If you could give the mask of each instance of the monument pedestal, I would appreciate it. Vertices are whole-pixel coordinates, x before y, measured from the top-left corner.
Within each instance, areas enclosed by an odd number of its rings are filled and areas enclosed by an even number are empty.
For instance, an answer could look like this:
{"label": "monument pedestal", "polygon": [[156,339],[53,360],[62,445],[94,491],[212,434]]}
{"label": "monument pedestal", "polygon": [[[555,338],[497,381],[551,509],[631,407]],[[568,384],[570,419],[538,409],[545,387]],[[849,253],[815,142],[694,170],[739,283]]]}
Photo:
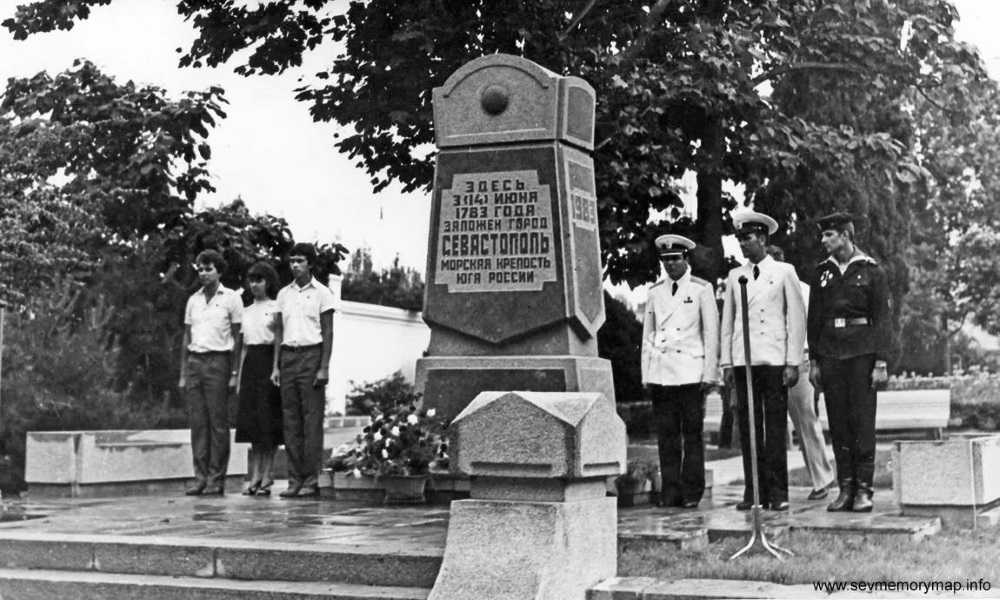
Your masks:
{"label": "monument pedestal", "polygon": [[472,398],[485,391],[582,392],[597,392],[614,399],[614,389],[610,361],[599,357],[564,356],[473,356],[429,357],[418,360],[416,368],[416,388],[422,390],[425,405],[435,407],[444,415],[451,417],[462,411]]}
{"label": "monument pedestal", "polygon": [[452,422],[452,470],[471,476],[471,499],[452,502],[444,559],[429,600],[584,600],[588,587],[615,575],[617,566],[617,508],[615,499],[605,496],[605,479],[623,473],[626,454],[625,426],[606,397],[595,393],[484,392],[476,397]]}
{"label": "monument pedestal", "polygon": [[599,497],[568,502],[536,502],[469,499],[452,502],[444,559],[438,580],[428,600],[481,599],[505,600],[582,598],[587,586],[581,582],[594,583],[615,576],[617,557],[617,520],[615,498]]}

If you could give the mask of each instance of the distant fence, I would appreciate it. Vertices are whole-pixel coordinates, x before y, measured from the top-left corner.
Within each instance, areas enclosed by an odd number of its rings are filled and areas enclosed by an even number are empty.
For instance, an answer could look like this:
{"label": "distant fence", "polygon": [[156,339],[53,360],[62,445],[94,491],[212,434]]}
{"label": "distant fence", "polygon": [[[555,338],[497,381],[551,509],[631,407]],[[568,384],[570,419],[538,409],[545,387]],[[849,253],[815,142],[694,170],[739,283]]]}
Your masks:
{"label": "distant fence", "polygon": [[[331,380],[327,388],[327,412],[344,414],[347,395],[355,385],[380,379],[400,370],[406,379],[412,382],[414,378],[416,360],[421,357],[429,344],[430,331],[419,312],[384,306],[347,301],[342,301],[334,316],[333,341],[330,370]],[[331,277],[331,288],[335,281]]]}

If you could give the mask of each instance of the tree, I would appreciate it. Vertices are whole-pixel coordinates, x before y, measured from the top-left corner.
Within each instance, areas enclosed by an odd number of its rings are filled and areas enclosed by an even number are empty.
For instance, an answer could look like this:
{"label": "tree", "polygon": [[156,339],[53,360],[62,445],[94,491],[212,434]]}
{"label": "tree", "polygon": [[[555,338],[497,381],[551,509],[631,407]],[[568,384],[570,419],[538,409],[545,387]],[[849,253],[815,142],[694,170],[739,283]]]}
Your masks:
{"label": "tree", "polygon": [[3,262],[2,291],[7,299],[20,304],[29,290],[61,272],[70,273],[79,281],[86,280],[107,253],[128,253],[143,239],[179,225],[188,215],[197,193],[211,189],[205,165],[210,153],[207,142],[208,128],[224,115],[219,105],[225,101],[219,87],[205,92],[189,92],[179,101],[169,100],[160,88],[118,83],[89,62],[77,60],[72,68],[54,77],[42,72],[30,78],[9,79],[0,104],[0,215],[9,236],[0,245],[0,258]]}
{"label": "tree", "polygon": [[[906,179],[912,160],[901,144],[885,131],[846,128],[782,111],[760,95],[761,84],[776,86],[799,75],[832,78],[849,74],[861,89],[919,85],[950,69],[969,70],[975,55],[958,52],[949,28],[955,13],[944,0],[898,2],[699,0],[612,2],[585,0],[544,0],[528,3],[429,0],[353,2],[339,15],[326,2],[278,0],[251,9],[221,0],[180,0],[177,12],[193,22],[200,35],[179,59],[182,66],[214,66],[232,61],[241,75],[272,74],[300,64],[304,54],[333,41],[344,49],[331,66],[297,91],[317,121],[336,121],[353,129],[336,146],[369,172],[376,192],[395,179],[408,191],[430,187],[434,154],[424,150],[433,140],[430,91],[469,58],[495,52],[523,55],[557,72],[582,75],[598,89],[598,148],[596,153],[602,253],[610,279],[635,285],[654,278],[658,268],[650,242],[662,228],[648,222],[651,213],[682,206],[675,180],[689,169],[698,175],[697,240],[710,249],[704,273],[712,280],[722,269],[721,241],[726,221],[720,182],[728,179],[755,189],[782,172],[789,178],[804,168],[819,169],[821,175],[860,165]],[[40,31],[69,28],[109,0],[83,0],[67,5],[57,0],[38,0],[22,5],[4,24],[18,40]],[[900,33],[905,23],[912,23],[909,45],[900,51]],[[798,217],[811,216],[808,205],[797,205]]]}
{"label": "tree", "polygon": [[352,254],[349,268],[342,281],[342,296],[345,300],[391,306],[413,311],[420,311],[423,305],[424,285],[420,271],[400,265],[398,255],[394,260],[391,267],[377,272],[373,268],[370,248],[359,248]]}

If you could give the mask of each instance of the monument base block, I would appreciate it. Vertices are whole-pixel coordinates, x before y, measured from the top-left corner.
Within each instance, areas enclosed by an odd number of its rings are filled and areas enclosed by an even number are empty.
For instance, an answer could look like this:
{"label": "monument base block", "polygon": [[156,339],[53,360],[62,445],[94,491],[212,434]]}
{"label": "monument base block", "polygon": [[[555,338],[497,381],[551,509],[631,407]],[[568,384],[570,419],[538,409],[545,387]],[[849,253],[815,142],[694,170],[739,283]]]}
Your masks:
{"label": "monument base block", "polygon": [[616,510],[614,498],[593,498],[567,502],[538,502],[483,500],[461,500],[452,503],[444,560],[429,600],[584,600],[588,587],[615,575],[617,563]]}
{"label": "monument base block", "polygon": [[600,392],[614,402],[614,388],[610,361],[596,357],[564,356],[527,356],[461,357],[430,357],[419,359],[416,366],[416,389],[422,393],[425,408],[434,408],[450,419],[464,409],[481,391],[580,392]]}

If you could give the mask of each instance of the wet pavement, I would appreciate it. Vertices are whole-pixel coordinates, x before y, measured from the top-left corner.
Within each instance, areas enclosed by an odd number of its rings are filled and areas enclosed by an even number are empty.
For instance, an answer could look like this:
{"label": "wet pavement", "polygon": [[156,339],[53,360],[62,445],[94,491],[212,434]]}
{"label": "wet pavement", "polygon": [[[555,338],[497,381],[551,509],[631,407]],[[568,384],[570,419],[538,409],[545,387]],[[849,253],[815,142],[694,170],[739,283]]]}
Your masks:
{"label": "wet pavement", "polygon": [[[142,496],[99,499],[58,499],[7,501],[0,517],[0,540],[8,533],[141,536],[214,540],[219,539],[283,543],[436,549],[444,548],[449,512],[447,505],[431,505],[396,507],[371,505],[355,501],[244,496],[233,492],[222,497]],[[750,530],[750,513],[733,510],[742,493],[742,485],[732,483],[742,477],[739,457],[708,463],[714,474],[715,487],[696,510],[645,506],[619,509],[619,538],[655,541],[677,545],[677,540],[692,540],[706,535],[708,542],[734,535],[745,536]],[[809,488],[790,488],[791,511],[782,513],[763,511],[764,525],[779,533],[795,529],[840,534],[895,535],[914,540],[937,532],[939,525],[935,518],[900,517],[889,489],[876,492],[876,511],[869,514],[825,512],[828,500],[808,501]],[[789,452],[790,469],[802,460],[799,454]]]}

